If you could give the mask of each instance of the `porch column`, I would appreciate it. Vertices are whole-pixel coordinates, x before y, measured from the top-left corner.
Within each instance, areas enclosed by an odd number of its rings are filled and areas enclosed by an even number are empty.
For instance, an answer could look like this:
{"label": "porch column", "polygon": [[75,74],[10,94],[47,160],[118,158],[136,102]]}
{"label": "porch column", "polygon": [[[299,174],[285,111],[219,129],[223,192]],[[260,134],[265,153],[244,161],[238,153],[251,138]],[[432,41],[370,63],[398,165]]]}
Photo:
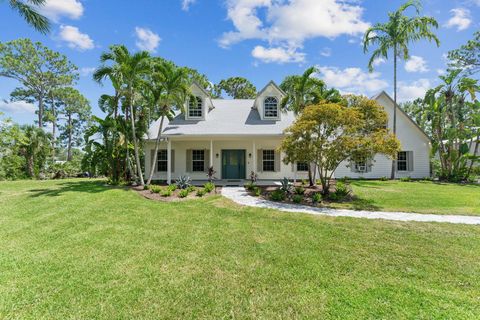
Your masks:
{"label": "porch column", "polygon": [[210,145],[209,160],[210,166],[213,167],[213,140],[210,140]]}
{"label": "porch column", "polygon": [[167,146],[167,184],[171,184],[171,164],[171,141],[172,140],[168,139]]}
{"label": "porch column", "polygon": [[252,170],[255,174],[257,170],[257,168],[256,170],[257,162],[257,156],[256,145],[255,140],[253,140],[252,145],[252,163]]}

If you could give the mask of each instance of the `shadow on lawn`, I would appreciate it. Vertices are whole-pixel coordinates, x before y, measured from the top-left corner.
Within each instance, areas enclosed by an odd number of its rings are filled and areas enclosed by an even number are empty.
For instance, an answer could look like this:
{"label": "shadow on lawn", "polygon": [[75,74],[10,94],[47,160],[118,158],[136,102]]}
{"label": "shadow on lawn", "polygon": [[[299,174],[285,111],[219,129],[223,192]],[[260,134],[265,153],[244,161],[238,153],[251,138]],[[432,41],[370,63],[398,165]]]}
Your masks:
{"label": "shadow on lawn", "polygon": [[357,210],[374,211],[379,211],[383,208],[375,204],[374,200],[369,200],[361,198],[355,197],[351,203],[352,207],[353,210]]}
{"label": "shadow on lawn", "polygon": [[105,181],[100,181],[98,180],[94,181],[82,180],[80,181],[67,181],[60,183],[52,188],[32,189],[28,190],[30,197],[35,197],[48,196],[52,197],[61,195],[68,192],[96,193],[107,191],[115,188],[116,189],[126,190],[128,188],[107,186]]}

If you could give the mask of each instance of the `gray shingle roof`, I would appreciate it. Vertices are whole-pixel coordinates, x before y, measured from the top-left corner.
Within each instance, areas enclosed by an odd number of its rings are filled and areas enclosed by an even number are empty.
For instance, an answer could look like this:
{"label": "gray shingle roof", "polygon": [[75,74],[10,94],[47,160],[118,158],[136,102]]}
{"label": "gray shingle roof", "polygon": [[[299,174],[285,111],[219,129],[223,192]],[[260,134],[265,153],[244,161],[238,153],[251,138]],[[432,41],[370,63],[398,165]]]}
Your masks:
{"label": "gray shingle roof", "polygon": [[[185,120],[184,114],[178,114],[171,121],[165,120],[163,134],[166,136],[195,136],[218,135],[226,136],[231,135],[281,135],[285,129],[293,123],[295,119],[293,112],[281,113],[281,121],[265,120],[261,120],[258,111],[252,108],[254,104],[255,99],[237,99],[233,100],[221,99],[212,99],[214,109],[210,110],[205,120]],[[153,123],[149,129],[148,135],[149,139],[154,139],[157,135],[160,119]]]}

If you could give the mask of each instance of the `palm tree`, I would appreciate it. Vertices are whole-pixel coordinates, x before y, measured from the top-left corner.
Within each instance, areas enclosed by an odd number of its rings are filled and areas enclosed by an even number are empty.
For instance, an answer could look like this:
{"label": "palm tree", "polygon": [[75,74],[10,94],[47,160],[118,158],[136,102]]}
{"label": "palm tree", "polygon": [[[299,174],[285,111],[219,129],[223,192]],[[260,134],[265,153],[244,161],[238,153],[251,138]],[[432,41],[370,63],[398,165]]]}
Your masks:
{"label": "palm tree", "polygon": [[41,6],[46,4],[46,0],[29,0],[23,1],[13,0],[9,0],[8,2],[11,9],[17,11],[18,14],[24,18],[26,22],[38,31],[44,34],[48,33],[50,30],[50,23],[48,19],[44,16],[38,13],[38,11],[32,6]]}
{"label": "palm tree", "polygon": [[47,157],[51,151],[51,142],[52,138],[50,134],[45,132],[42,128],[38,128],[32,125],[27,125],[22,127],[23,134],[20,140],[20,146],[19,150],[21,155],[25,157],[26,161],[26,165],[27,173],[29,177],[34,177],[35,173],[35,167],[42,169]]}
{"label": "palm tree", "polygon": [[173,107],[176,107],[182,109],[185,102],[190,91],[189,86],[188,74],[184,68],[176,67],[172,62],[160,61],[154,65],[153,83],[149,87],[147,100],[149,101],[154,113],[158,113],[160,116],[160,122],[157,134],[154,154],[150,171],[147,182],[149,186],[153,177],[157,155],[161,138],[165,117],[170,119],[174,116]]}
{"label": "palm tree", "polygon": [[145,76],[151,71],[150,56],[149,52],[143,51],[139,52],[132,55],[124,45],[115,45],[110,47],[110,51],[106,52],[101,55],[101,62],[104,63],[110,61],[114,64],[110,66],[103,66],[96,70],[93,78],[100,82],[104,77],[116,78],[115,82],[121,85],[122,96],[125,98],[126,106],[128,110],[131,124],[132,138],[134,146],[135,159],[138,177],[140,181],[140,185],[144,186],[144,179],[140,161],[139,148],[139,143],[137,134],[135,121],[137,120],[137,108],[135,100],[138,94],[138,88],[145,84]]}
{"label": "palm tree", "polygon": [[[341,94],[335,89],[328,89],[325,83],[320,79],[314,77],[314,74],[318,72],[318,69],[314,67],[310,67],[301,75],[294,75],[286,77],[281,84],[280,87],[287,95],[281,100],[281,108],[285,111],[293,111],[297,115],[303,111],[306,106],[313,104],[320,103],[321,101],[338,102],[341,100]],[[308,171],[310,187],[315,184],[315,178],[309,163],[308,165]]]}
{"label": "palm tree", "polygon": [[[432,17],[419,16],[421,8],[421,4],[419,0],[410,0],[402,5],[397,11],[389,13],[389,21],[385,23],[378,23],[368,29],[364,36],[363,44],[365,54],[371,45],[377,45],[378,47],[371,55],[368,65],[369,71],[372,72],[375,61],[380,58],[388,59],[388,52],[393,49],[394,69],[394,104],[393,133],[396,134],[397,103],[397,59],[400,58],[404,60],[409,60],[409,50],[408,45],[412,42],[418,41],[422,39],[433,40],[438,47],[440,43],[437,37],[431,30],[432,27],[438,28],[438,22]],[[416,12],[416,16],[412,17],[405,16],[404,13],[410,7],[414,8]],[[395,160],[392,160],[391,179],[395,179]]]}

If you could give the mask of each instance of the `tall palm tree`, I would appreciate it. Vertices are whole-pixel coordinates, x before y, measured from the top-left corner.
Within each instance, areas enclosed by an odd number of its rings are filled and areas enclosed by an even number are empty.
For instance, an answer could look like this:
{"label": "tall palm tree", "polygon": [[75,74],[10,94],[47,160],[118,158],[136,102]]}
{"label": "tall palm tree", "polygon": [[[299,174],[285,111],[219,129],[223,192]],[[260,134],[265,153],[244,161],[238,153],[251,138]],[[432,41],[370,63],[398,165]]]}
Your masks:
{"label": "tall palm tree", "polygon": [[[318,72],[318,69],[314,67],[310,67],[301,75],[297,75],[287,76],[280,85],[280,87],[287,95],[281,100],[281,108],[285,111],[293,111],[297,115],[303,111],[306,106],[324,101],[336,102],[340,101],[341,97],[340,93],[335,89],[328,89],[326,85],[322,80],[313,76]],[[315,183],[315,176],[309,163],[308,168],[309,183],[312,187]]]}
{"label": "tall palm tree", "polygon": [[157,134],[153,159],[147,182],[149,186],[153,177],[157,155],[161,138],[165,117],[171,119],[174,114],[174,107],[182,109],[190,91],[189,86],[188,74],[184,68],[177,67],[171,62],[160,61],[156,63],[154,67],[153,82],[149,87],[149,101],[154,113],[158,113],[160,116],[160,122]]}
{"label": "tall palm tree", "polygon": [[8,2],[11,9],[15,11],[24,18],[26,22],[38,31],[44,34],[48,33],[50,30],[50,23],[48,19],[37,11],[33,6],[41,6],[46,4],[46,0],[28,0],[24,1],[14,0],[9,0]]}
{"label": "tall palm tree", "polygon": [[[379,46],[373,52],[367,65],[371,73],[373,71],[374,63],[377,59],[382,58],[388,59],[389,52],[393,49],[394,69],[394,105],[393,128],[393,133],[396,134],[397,104],[397,59],[409,60],[409,43],[424,39],[435,42],[438,47],[440,43],[436,35],[430,30],[433,28],[438,28],[438,23],[433,17],[419,16],[421,8],[421,4],[419,0],[409,0],[394,12],[388,13],[389,19],[387,23],[377,23],[366,31],[363,42],[364,52],[367,53],[370,46],[374,45]],[[417,14],[413,17],[408,17],[403,14],[409,8],[413,8]],[[391,179],[395,179],[395,160],[392,160]]]}
{"label": "tall palm tree", "polygon": [[102,63],[113,62],[110,66],[104,65],[95,71],[94,75],[94,79],[100,81],[106,77],[113,77],[120,85],[123,97],[125,98],[126,106],[129,112],[131,127],[132,140],[134,145],[134,151],[136,167],[141,186],[144,186],[144,179],[140,161],[138,136],[136,130],[136,122],[138,114],[137,110],[136,99],[139,93],[138,89],[145,83],[145,76],[151,71],[150,54],[145,51],[138,52],[132,55],[124,45],[115,45],[110,47],[110,51],[102,54],[100,59]]}

